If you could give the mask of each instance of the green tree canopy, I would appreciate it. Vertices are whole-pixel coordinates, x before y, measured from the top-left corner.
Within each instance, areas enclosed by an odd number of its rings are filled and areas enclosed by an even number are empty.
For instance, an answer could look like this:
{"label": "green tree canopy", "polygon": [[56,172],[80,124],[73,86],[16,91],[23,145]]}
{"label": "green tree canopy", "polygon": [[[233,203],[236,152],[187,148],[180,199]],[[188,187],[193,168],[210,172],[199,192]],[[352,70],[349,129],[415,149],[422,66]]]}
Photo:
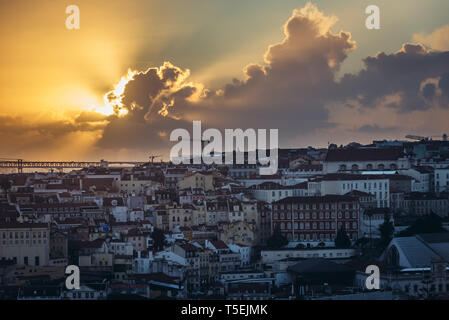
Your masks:
{"label": "green tree canopy", "polygon": [[288,240],[281,233],[279,228],[276,228],[273,233],[273,234],[267,241],[267,246],[274,249],[280,248],[288,244]]}
{"label": "green tree canopy", "polygon": [[166,245],[166,239],[164,234],[162,230],[157,228],[155,228],[151,235],[153,242],[154,249],[160,251],[158,250],[163,250],[165,245]]}
{"label": "green tree canopy", "polygon": [[344,227],[342,226],[337,232],[337,234],[335,240],[335,244],[336,248],[350,248],[351,246],[351,241]]}
{"label": "green tree canopy", "polygon": [[434,213],[430,213],[430,214],[420,217],[416,220],[405,230],[399,233],[399,236],[403,237],[417,235],[415,234],[430,233],[438,233],[447,232],[447,230],[443,228],[442,223],[442,218]]}
{"label": "green tree canopy", "polygon": [[385,213],[384,216],[384,221],[379,227],[380,234],[381,238],[379,244],[382,249],[387,247],[387,246],[393,238],[394,232],[394,228],[395,230],[393,223],[391,219],[391,215],[389,213]]}

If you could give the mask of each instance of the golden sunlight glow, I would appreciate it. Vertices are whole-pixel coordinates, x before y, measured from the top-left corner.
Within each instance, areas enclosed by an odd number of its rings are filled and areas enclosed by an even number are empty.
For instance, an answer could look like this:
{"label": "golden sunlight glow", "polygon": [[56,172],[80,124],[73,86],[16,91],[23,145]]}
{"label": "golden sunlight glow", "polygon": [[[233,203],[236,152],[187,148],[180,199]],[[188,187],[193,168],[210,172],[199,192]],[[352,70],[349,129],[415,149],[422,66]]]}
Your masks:
{"label": "golden sunlight glow", "polygon": [[104,115],[109,116],[115,114],[120,117],[128,114],[128,109],[124,106],[122,101],[125,88],[128,82],[132,80],[137,73],[136,71],[129,69],[127,74],[121,78],[121,79],[115,86],[114,84],[114,89],[106,93],[103,98],[104,102],[104,106],[92,106],[91,110]]}

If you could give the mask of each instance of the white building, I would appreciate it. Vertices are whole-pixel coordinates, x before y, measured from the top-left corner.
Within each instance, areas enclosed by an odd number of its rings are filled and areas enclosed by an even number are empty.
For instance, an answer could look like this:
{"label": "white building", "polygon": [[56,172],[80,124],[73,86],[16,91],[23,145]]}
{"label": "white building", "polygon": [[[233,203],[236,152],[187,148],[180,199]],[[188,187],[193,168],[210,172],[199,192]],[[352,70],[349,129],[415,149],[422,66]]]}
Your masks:
{"label": "white building", "polygon": [[329,174],[313,178],[312,177],[308,183],[308,196],[322,196],[331,194],[344,195],[354,190],[368,193],[374,195],[378,207],[390,207],[390,181],[388,176],[380,175],[369,175],[336,173],[338,174]]}
{"label": "white building", "polygon": [[400,173],[404,175],[410,176],[415,179],[414,180],[412,186],[412,192],[422,192],[426,193],[432,191],[431,188],[431,181],[432,181],[431,177],[433,174],[433,170],[431,170],[425,167],[415,167],[408,169],[404,170],[400,170]]}
{"label": "white building", "polygon": [[128,208],[125,206],[115,206],[110,209],[111,214],[114,216],[116,222],[128,222]]}
{"label": "white building", "polygon": [[251,248],[252,247],[241,244],[229,244],[228,246],[231,250],[231,251],[235,253],[239,253],[241,258],[241,267],[248,266],[250,262],[251,252]]}
{"label": "white building", "polygon": [[18,266],[45,266],[49,264],[50,244],[50,231],[47,224],[35,223],[6,223],[4,224],[0,224],[0,260],[14,260]]}
{"label": "white building", "polygon": [[151,265],[154,259],[153,257],[153,253],[150,251],[145,251],[143,254],[140,250],[138,251],[137,252],[137,257],[133,259],[133,265],[132,267],[133,273],[138,274],[147,274],[151,272]]}
{"label": "white building", "polygon": [[357,250],[352,248],[345,249],[329,248],[282,248],[280,249],[266,250],[262,250],[261,253],[262,263],[267,265],[271,265],[276,262],[284,259],[291,258],[312,258],[335,259],[348,259],[355,256],[357,254]]}
{"label": "white building", "polygon": [[251,194],[258,200],[263,201],[270,203],[289,197],[294,196],[294,188],[292,187],[282,185],[278,183],[272,182],[264,182],[264,183],[253,185],[248,189]]}
{"label": "white building", "polygon": [[133,244],[130,242],[112,240],[108,246],[109,252],[114,254],[115,255],[126,255],[128,256],[133,255]]}
{"label": "white building", "polygon": [[447,168],[439,168],[435,169],[434,173],[434,177],[435,191],[438,192],[442,192],[449,191],[449,167],[445,167]]}

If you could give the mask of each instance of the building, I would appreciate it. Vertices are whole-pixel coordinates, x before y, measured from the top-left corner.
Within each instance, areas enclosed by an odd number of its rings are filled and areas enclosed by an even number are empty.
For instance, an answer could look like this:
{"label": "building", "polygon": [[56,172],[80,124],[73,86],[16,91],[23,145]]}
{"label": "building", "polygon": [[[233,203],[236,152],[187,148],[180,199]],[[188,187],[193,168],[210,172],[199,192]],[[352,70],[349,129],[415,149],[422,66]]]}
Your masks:
{"label": "building", "polygon": [[318,259],[314,258],[301,261],[292,266],[288,267],[287,271],[292,279],[297,296],[313,296],[322,293],[328,292],[340,288],[348,287],[353,285],[355,277],[355,270],[347,265],[336,263],[327,259]]}
{"label": "building", "polygon": [[199,254],[202,250],[202,249],[190,243],[185,243],[183,244],[175,244],[172,252],[186,260],[185,280],[187,291],[192,292],[200,289],[200,258]]}
{"label": "building", "polygon": [[352,258],[357,255],[357,250],[353,248],[348,248],[322,247],[312,247],[308,248],[304,247],[305,248],[292,248],[270,249],[265,249],[261,251],[261,261],[263,265],[274,266],[277,262],[281,261],[285,261],[287,259],[291,259],[296,261],[301,260],[315,258],[323,259],[340,260],[348,260]]}
{"label": "building", "polygon": [[363,171],[371,171],[375,170],[380,171],[390,170],[409,169],[410,165],[409,159],[404,156],[401,148],[392,147],[390,148],[368,148],[364,149],[360,148],[339,148],[329,149],[325,160],[323,164],[323,173],[335,173],[339,172],[344,173],[359,173]]}
{"label": "building", "polygon": [[52,259],[67,258],[68,256],[68,235],[67,233],[57,229],[52,229],[50,233],[50,258]]}
{"label": "building", "polygon": [[447,194],[442,194],[438,195],[434,193],[421,193],[415,192],[413,193],[405,194],[403,201],[399,203],[399,209],[411,215],[424,215],[434,213],[442,217],[447,217],[449,214],[449,200]]}
{"label": "building", "polygon": [[380,238],[380,234],[379,227],[384,223],[385,215],[389,215],[391,221],[394,224],[393,216],[389,208],[370,208],[363,211],[361,217],[360,226],[361,236],[368,238]]}
{"label": "building", "polygon": [[384,251],[381,258],[384,262],[390,265],[403,268],[430,268],[432,264],[432,261],[444,261],[449,262],[449,233],[434,233],[430,234],[422,234],[409,237],[395,237],[390,243]]}
{"label": "building", "polygon": [[236,253],[231,250],[225,242],[220,240],[214,241],[205,241],[205,247],[210,249],[219,255],[219,260],[220,272],[224,272],[233,271],[240,267],[241,263],[241,257],[240,253]]}
{"label": "building", "polygon": [[187,168],[168,168],[164,173],[164,184],[167,188],[172,189],[177,187],[177,183],[184,178],[185,173],[187,172]]}
{"label": "building", "polygon": [[117,182],[118,189],[121,194],[134,195],[141,195],[145,194],[146,189],[152,187],[161,186],[160,182],[152,181],[149,177],[141,176],[134,176],[134,174],[129,174],[122,177],[121,181]]}
{"label": "building", "polygon": [[294,196],[294,189],[290,186],[285,186],[275,182],[264,182],[260,184],[255,184],[248,188],[248,191],[253,195],[255,199],[269,203],[275,202],[284,198]]}
{"label": "building", "polygon": [[435,192],[449,192],[449,167],[444,167],[446,168],[437,168],[434,170],[434,174]]}
{"label": "building", "polygon": [[323,196],[331,194],[343,195],[355,190],[371,194],[375,197],[377,207],[390,207],[390,175],[376,175],[352,174],[338,173],[336,174],[328,174],[311,178],[308,183],[308,194],[311,196]]}
{"label": "building", "polygon": [[273,203],[272,224],[273,231],[277,229],[290,241],[322,242],[334,240],[339,229],[343,227],[346,231],[352,240],[357,240],[359,236],[360,212],[360,204],[356,198],[346,196],[334,195],[326,195],[321,197],[289,197]]}
{"label": "building", "polygon": [[191,227],[193,220],[193,213],[195,209],[194,205],[188,204],[184,204],[179,206],[175,204],[171,207],[168,208],[168,214],[169,230],[172,231],[176,227]]}
{"label": "building", "polygon": [[431,167],[419,166],[415,166],[411,168],[406,170],[400,170],[401,174],[407,175],[413,177],[415,180],[412,192],[430,192],[434,190],[434,183],[433,185],[434,177],[434,169]]}
{"label": "building", "polygon": [[50,230],[47,224],[39,223],[9,223],[0,225],[0,237],[1,241],[0,252],[0,260],[13,260],[17,265],[32,266],[45,266],[49,264],[50,254]]}
{"label": "building", "polygon": [[187,172],[184,177],[184,178],[178,181],[177,185],[179,189],[194,188],[200,188],[206,191],[212,190],[214,189],[213,182],[213,172],[198,172],[194,171],[192,172]]}

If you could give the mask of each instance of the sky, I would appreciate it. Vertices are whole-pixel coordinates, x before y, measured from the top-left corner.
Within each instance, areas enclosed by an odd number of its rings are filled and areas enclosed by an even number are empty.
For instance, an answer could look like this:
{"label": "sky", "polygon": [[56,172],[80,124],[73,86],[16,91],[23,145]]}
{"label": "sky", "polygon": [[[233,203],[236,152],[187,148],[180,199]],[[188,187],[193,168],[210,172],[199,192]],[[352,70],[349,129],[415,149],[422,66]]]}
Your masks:
{"label": "sky", "polygon": [[[169,141],[170,132],[176,128],[192,128],[192,120],[201,120],[204,128],[255,128],[278,129],[280,147],[326,146],[330,143],[345,144],[354,141],[366,143],[379,139],[403,139],[406,134],[440,136],[448,130],[449,104],[449,2],[444,0],[416,1],[350,0],[344,1],[236,0],[126,0],[0,0],[0,137],[0,158],[21,158],[29,160],[146,160],[150,154],[167,155],[173,143]],[[376,4],[380,10],[380,30],[370,30],[365,27],[365,7]],[[68,30],[65,25],[66,7],[74,4],[80,8],[80,30]]]}

